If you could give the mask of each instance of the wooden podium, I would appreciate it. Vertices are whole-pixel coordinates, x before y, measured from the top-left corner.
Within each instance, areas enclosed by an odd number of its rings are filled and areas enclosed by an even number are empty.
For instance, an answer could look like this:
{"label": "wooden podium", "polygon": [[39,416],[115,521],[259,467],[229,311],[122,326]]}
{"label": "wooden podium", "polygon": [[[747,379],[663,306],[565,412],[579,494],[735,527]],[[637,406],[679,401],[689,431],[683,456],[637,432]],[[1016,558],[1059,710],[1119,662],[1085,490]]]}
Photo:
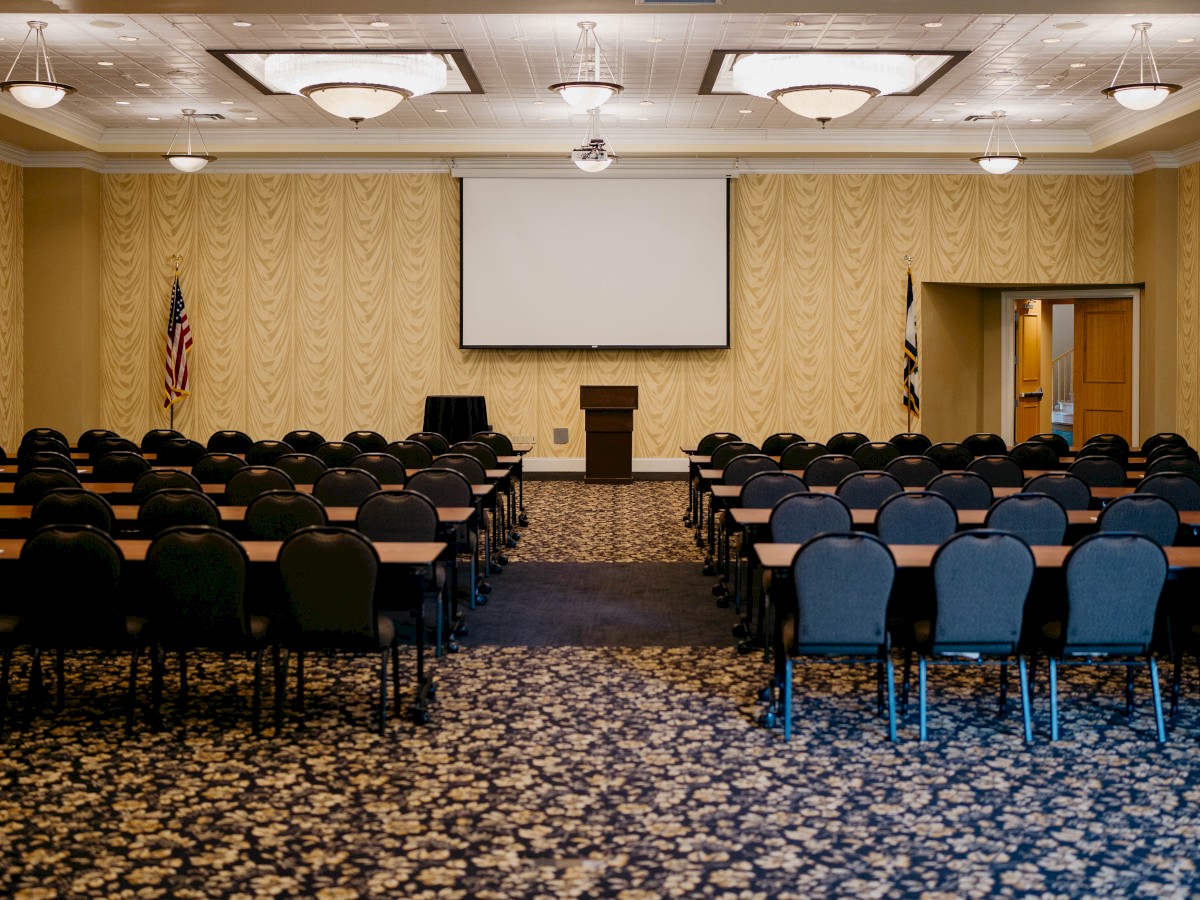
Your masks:
{"label": "wooden podium", "polygon": [[585,412],[586,456],[585,483],[626,483],[632,481],[632,447],[633,411],[638,408],[638,386],[580,386],[580,406]]}

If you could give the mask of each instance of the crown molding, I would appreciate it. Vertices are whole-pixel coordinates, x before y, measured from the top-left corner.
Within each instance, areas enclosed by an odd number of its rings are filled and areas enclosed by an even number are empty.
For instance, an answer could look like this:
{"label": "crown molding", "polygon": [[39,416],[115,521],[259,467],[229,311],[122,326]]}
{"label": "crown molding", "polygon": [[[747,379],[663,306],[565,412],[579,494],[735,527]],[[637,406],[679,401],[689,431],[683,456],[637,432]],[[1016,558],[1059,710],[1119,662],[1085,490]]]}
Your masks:
{"label": "crown molding", "polygon": [[1181,167],[1200,162],[1200,140],[1197,141],[1176,150],[1174,154],[1178,166]]}
{"label": "crown molding", "polygon": [[1200,110],[1200,80],[1194,80],[1184,85],[1184,89],[1168,98],[1157,107],[1143,111],[1124,110],[1088,131],[1095,150],[1101,150],[1187,115]]}

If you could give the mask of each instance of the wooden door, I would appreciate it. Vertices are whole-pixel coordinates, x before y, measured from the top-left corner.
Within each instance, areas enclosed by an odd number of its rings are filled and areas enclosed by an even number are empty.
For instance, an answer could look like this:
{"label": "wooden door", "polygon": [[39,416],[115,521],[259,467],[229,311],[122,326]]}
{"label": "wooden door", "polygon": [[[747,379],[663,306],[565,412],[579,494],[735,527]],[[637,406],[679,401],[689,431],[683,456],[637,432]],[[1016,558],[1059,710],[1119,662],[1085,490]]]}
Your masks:
{"label": "wooden door", "polygon": [[1074,444],[1079,447],[1091,436],[1098,433],[1117,433],[1132,441],[1132,299],[1076,299],[1074,316],[1075,346],[1073,375],[1075,395]]}
{"label": "wooden door", "polygon": [[1040,317],[1027,310],[1018,310],[1016,342],[1017,350],[1016,375],[1015,443],[1022,442],[1041,431],[1041,406],[1043,395],[1041,372],[1041,335],[1042,325]]}

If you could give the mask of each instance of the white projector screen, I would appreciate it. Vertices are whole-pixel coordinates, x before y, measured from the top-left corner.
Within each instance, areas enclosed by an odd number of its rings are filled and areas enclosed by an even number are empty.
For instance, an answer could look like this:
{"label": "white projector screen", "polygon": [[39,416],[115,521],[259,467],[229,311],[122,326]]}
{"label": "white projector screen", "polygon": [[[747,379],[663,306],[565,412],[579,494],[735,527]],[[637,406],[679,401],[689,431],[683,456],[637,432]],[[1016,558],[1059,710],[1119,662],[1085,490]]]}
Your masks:
{"label": "white projector screen", "polygon": [[462,183],[461,348],[725,348],[729,346],[728,279],[728,187],[725,179],[668,179],[463,177]]}

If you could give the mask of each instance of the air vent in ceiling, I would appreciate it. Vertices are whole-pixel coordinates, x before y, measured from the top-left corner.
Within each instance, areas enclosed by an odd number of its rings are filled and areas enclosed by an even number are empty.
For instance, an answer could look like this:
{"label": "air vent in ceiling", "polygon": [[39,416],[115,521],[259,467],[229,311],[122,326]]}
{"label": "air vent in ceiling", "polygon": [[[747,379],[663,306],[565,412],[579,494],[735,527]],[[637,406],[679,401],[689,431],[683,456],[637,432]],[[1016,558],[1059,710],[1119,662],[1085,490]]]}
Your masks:
{"label": "air vent in ceiling", "polygon": [[720,5],[723,0],[635,0],[635,5],[641,6],[656,5],[698,5],[703,6]]}
{"label": "air vent in ceiling", "polygon": [[973,114],[966,117],[964,121],[968,122],[987,121],[993,121],[996,117],[990,114]]}

